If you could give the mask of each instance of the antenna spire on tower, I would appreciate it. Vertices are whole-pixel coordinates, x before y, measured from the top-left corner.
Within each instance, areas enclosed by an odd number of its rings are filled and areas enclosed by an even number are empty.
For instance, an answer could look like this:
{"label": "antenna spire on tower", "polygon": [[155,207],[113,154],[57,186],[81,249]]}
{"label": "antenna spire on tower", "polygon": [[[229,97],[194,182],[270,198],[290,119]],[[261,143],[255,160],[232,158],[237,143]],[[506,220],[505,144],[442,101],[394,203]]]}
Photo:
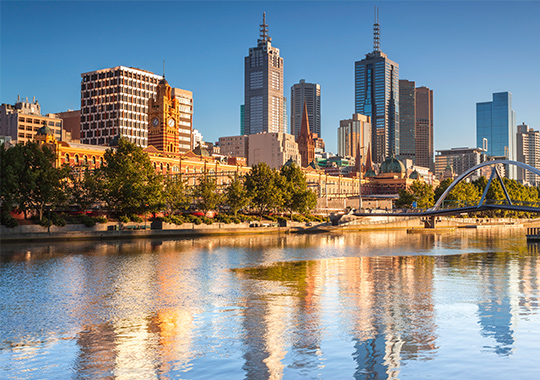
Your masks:
{"label": "antenna spire on tower", "polygon": [[165,79],[165,60],[163,60],[163,79]]}
{"label": "antenna spire on tower", "polygon": [[259,43],[266,43],[266,42],[271,40],[268,35],[268,26],[266,23],[265,16],[265,12],[263,12],[263,22],[264,23],[260,24],[260,36]]}
{"label": "antenna spire on tower", "polygon": [[380,27],[378,13],[378,8],[379,7],[375,6],[375,21],[373,29],[374,35],[374,51],[380,51]]}

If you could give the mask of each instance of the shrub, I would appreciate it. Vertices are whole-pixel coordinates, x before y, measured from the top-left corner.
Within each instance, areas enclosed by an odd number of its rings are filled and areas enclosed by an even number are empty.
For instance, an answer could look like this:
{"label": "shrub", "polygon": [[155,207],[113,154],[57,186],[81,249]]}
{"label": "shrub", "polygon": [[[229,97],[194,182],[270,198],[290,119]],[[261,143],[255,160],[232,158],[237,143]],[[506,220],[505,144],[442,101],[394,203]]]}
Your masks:
{"label": "shrub", "polygon": [[282,216],[278,216],[277,219],[277,221],[282,221],[280,222],[284,221],[287,221],[288,219],[286,217]]}
{"label": "shrub", "polygon": [[296,214],[292,216],[293,221],[298,222],[305,222],[306,220],[302,215],[298,215]]}
{"label": "shrub", "polygon": [[135,215],[135,214],[130,216],[130,220],[134,222],[139,223],[143,222],[143,220],[139,215]]}
{"label": "shrub", "polygon": [[195,219],[193,221],[194,224],[198,225],[202,224],[202,220],[200,218],[196,217],[194,217]]}
{"label": "shrub", "polygon": [[241,219],[237,217],[235,218],[233,218],[233,220],[234,224],[238,224],[241,223]]}
{"label": "shrub", "polygon": [[202,221],[206,224],[209,225],[213,224],[213,219],[206,217],[202,217]]}
{"label": "shrub", "polygon": [[92,217],[83,215],[83,216],[80,217],[80,222],[87,227],[91,227],[95,226],[96,222],[97,221],[93,218]]}
{"label": "shrub", "polygon": [[52,214],[51,217],[51,221],[55,226],[64,227],[66,224],[66,220],[60,216],[56,214]]}
{"label": "shrub", "polygon": [[96,222],[101,224],[106,223],[108,222],[107,218],[103,216],[99,216],[94,218]]}
{"label": "shrub", "polygon": [[38,221],[39,225],[43,227],[50,227],[52,225],[52,221],[45,217],[43,217],[41,221]]}
{"label": "shrub", "polygon": [[128,223],[130,222],[130,218],[124,215],[123,215],[119,217],[118,220],[123,223]]}
{"label": "shrub", "polygon": [[271,221],[275,222],[277,221],[277,217],[275,216],[269,215],[265,215],[264,218]]}
{"label": "shrub", "polygon": [[2,212],[0,216],[0,220],[1,224],[9,228],[13,228],[18,226],[18,222],[8,213],[6,212]]}

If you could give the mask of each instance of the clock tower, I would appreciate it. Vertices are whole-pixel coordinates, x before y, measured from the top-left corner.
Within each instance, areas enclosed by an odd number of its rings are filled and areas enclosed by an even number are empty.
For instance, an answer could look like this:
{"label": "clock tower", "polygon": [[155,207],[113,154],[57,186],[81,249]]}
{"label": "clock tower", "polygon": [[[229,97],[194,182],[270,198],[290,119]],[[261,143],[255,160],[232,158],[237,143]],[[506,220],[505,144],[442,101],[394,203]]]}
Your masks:
{"label": "clock tower", "polygon": [[179,153],[179,127],[180,107],[178,99],[172,96],[172,89],[164,77],[159,83],[156,89],[157,93],[157,99],[149,98],[149,106],[148,145],[154,146],[157,150],[169,153]]}

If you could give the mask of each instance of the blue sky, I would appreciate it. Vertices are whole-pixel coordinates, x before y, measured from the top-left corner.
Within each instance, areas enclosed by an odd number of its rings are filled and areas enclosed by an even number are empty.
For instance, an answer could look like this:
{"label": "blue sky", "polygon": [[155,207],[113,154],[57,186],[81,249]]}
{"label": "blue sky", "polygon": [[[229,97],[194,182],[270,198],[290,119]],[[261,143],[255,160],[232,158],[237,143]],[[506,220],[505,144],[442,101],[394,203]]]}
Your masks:
{"label": "blue sky", "polygon": [[518,123],[525,122],[535,129],[540,129],[540,1],[272,1],[239,2],[223,1],[109,2],[56,1],[1,1],[0,51],[0,102],[13,104],[18,94],[31,99],[35,95],[46,113],[80,108],[80,73],[120,65],[136,67],[162,74],[162,61],[166,60],[166,78],[172,86],[194,91],[194,127],[201,131],[206,141],[216,141],[219,136],[239,134],[239,110],[243,100],[243,61],[249,48],[256,45],[263,11],[266,12],[270,35],[284,60],[285,96],[290,99],[290,87],[301,79],[322,85],[322,135],[330,151],[337,151],[337,131],[339,120],[350,118],[354,110],[354,62],[363,58],[373,47],[373,8],[378,4],[381,29],[381,50],[400,65],[400,79],[416,80],[417,86],[426,86],[434,90],[435,149],[475,145],[475,102],[489,101],[493,92],[508,91],[512,93]]}

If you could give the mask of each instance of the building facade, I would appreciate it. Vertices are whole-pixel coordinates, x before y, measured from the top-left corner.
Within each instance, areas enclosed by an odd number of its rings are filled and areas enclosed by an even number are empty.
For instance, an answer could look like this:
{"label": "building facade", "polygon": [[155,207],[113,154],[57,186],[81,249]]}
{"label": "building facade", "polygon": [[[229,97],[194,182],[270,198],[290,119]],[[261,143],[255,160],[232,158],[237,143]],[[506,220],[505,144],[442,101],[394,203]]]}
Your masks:
{"label": "building facade", "polygon": [[388,157],[392,155],[399,155],[400,140],[399,131],[399,65],[393,61],[389,59],[387,55],[380,51],[380,26],[377,19],[374,25],[374,50],[366,55],[365,59],[355,62],[355,113],[371,117],[372,131],[372,157],[374,162],[381,163]]}
{"label": "building facade", "polygon": [[304,109],[302,118],[300,135],[296,139],[298,146],[299,151],[301,158],[301,167],[307,167],[310,163],[314,162],[315,156],[315,143],[313,138],[317,134],[311,133],[308,115],[307,104],[304,104]]}
{"label": "building facade", "polygon": [[[477,147],[483,147],[487,145],[487,155],[497,157],[504,157],[511,160],[516,160],[516,117],[515,113],[512,109],[512,95],[508,92],[502,92],[498,93],[493,93],[493,100],[489,102],[476,103],[476,120],[477,142]],[[507,169],[509,179],[516,179],[516,171],[514,166],[510,165]]]}
{"label": "building facade", "polygon": [[471,168],[487,160],[486,152],[481,148],[476,148],[460,147],[458,148],[454,148],[447,150],[437,150],[437,154],[435,157],[434,172],[437,178],[442,179],[448,167],[455,175],[459,175]]}
{"label": "building facade", "polygon": [[[522,162],[535,168],[540,169],[540,131],[536,131],[534,130],[524,123],[517,126],[517,161]],[[525,184],[525,183],[533,186],[539,186],[540,181],[539,177],[527,170],[521,168],[517,168],[517,180]]]}
{"label": "building facade", "polygon": [[[148,117],[150,122],[148,128],[148,145],[153,147],[160,151],[174,153],[180,153],[179,147],[178,124],[179,118],[179,103],[177,99],[172,96],[172,89],[164,77],[159,83],[157,87],[157,93],[156,98],[150,98],[148,107],[149,111]],[[191,150],[191,146],[189,143],[189,148],[185,150],[181,153]]]}
{"label": "building facade", "polygon": [[69,110],[67,111],[55,113],[58,118],[62,119],[62,126],[66,137],[66,141],[80,142],[80,123],[81,115],[80,110]]}
{"label": "building facade", "polygon": [[[341,120],[338,130],[338,155],[341,157],[354,157],[356,162],[361,162],[363,165],[368,159],[368,152],[370,152],[371,140],[372,133],[371,117],[359,114],[353,114],[351,119]],[[361,155],[361,158],[357,157],[359,151]]]}
{"label": "building facade", "polygon": [[178,122],[178,128],[179,148],[181,152],[187,152],[195,147],[192,140],[193,122],[193,92],[177,88],[172,88],[172,97],[178,101],[178,113],[179,117]]}
{"label": "building facade", "polygon": [[263,22],[260,26],[260,35],[257,46],[249,49],[249,54],[245,59],[245,95],[243,124],[244,128],[243,134],[272,133],[286,133],[286,99],[283,95],[283,59],[279,54],[279,50],[271,45],[271,39],[268,35],[268,26],[265,21],[265,14],[263,14]]}
{"label": "building facade", "polygon": [[81,74],[81,142],[85,144],[100,145],[108,145],[114,136],[120,134],[137,145],[144,147],[148,146],[148,100],[155,97],[157,86],[162,77],[151,72],[135,68],[120,66],[89,72]]}
{"label": "building facade", "polygon": [[282,133],[261,133],[257,134],[248,135],[248,165],[250,166],[262,162],[268,163],[269,167],[279,169],[291,158],[299,167],[301,164],[301,159],[297,143],[293,135]]}
{"label": "building facade", "polygon": [[248,136],[243,135],[239,136],[234,136],[220,137],[219,140],[220,154],[231,157],[243,157],[247,158]]}
{"label": "building facade", "polygon": [[416,153],[416,84],[414,81],[404,80],[399,80],[399,117],[400,141],[399,156],[401,160],[411,159],[415,163]]}
{"label": "building facade", "polygon": [[41,127],[46,126],[50,128],[54,134],[55,138],[60,141],[65,139],[63,132],[63,121],[56,114],[51,114],[41,115],[41,105],[34,98],[32,102],[27,100],[22,100],[19,96],[15,105],[5,104],[0,105],[0,136],[3,136],[11,140],[11,144],[23,143],[33,140],[37,132]]}
{"label": "building facade", "polygon": [[415,126],[415,165],[429,168],[430,170],[434,170],[434,135],[433,128],[434,124],[433,109],[433,91],[426,87],[417,87],[415,90],[415,111],[416,115]]}
{"label": "building facade", "polygon": [[304,104],[306,105],[309,124],[311,132],[321,136],[321,88],[320,84],[308,83],[307,84],[303,78],[299,83],[295,84],[291,87],[291,108],[290,112],[291,116],[290,123],[291,129],[291,133],[297,140],[300,135],[302,124],[302,120],[304,109]]}

